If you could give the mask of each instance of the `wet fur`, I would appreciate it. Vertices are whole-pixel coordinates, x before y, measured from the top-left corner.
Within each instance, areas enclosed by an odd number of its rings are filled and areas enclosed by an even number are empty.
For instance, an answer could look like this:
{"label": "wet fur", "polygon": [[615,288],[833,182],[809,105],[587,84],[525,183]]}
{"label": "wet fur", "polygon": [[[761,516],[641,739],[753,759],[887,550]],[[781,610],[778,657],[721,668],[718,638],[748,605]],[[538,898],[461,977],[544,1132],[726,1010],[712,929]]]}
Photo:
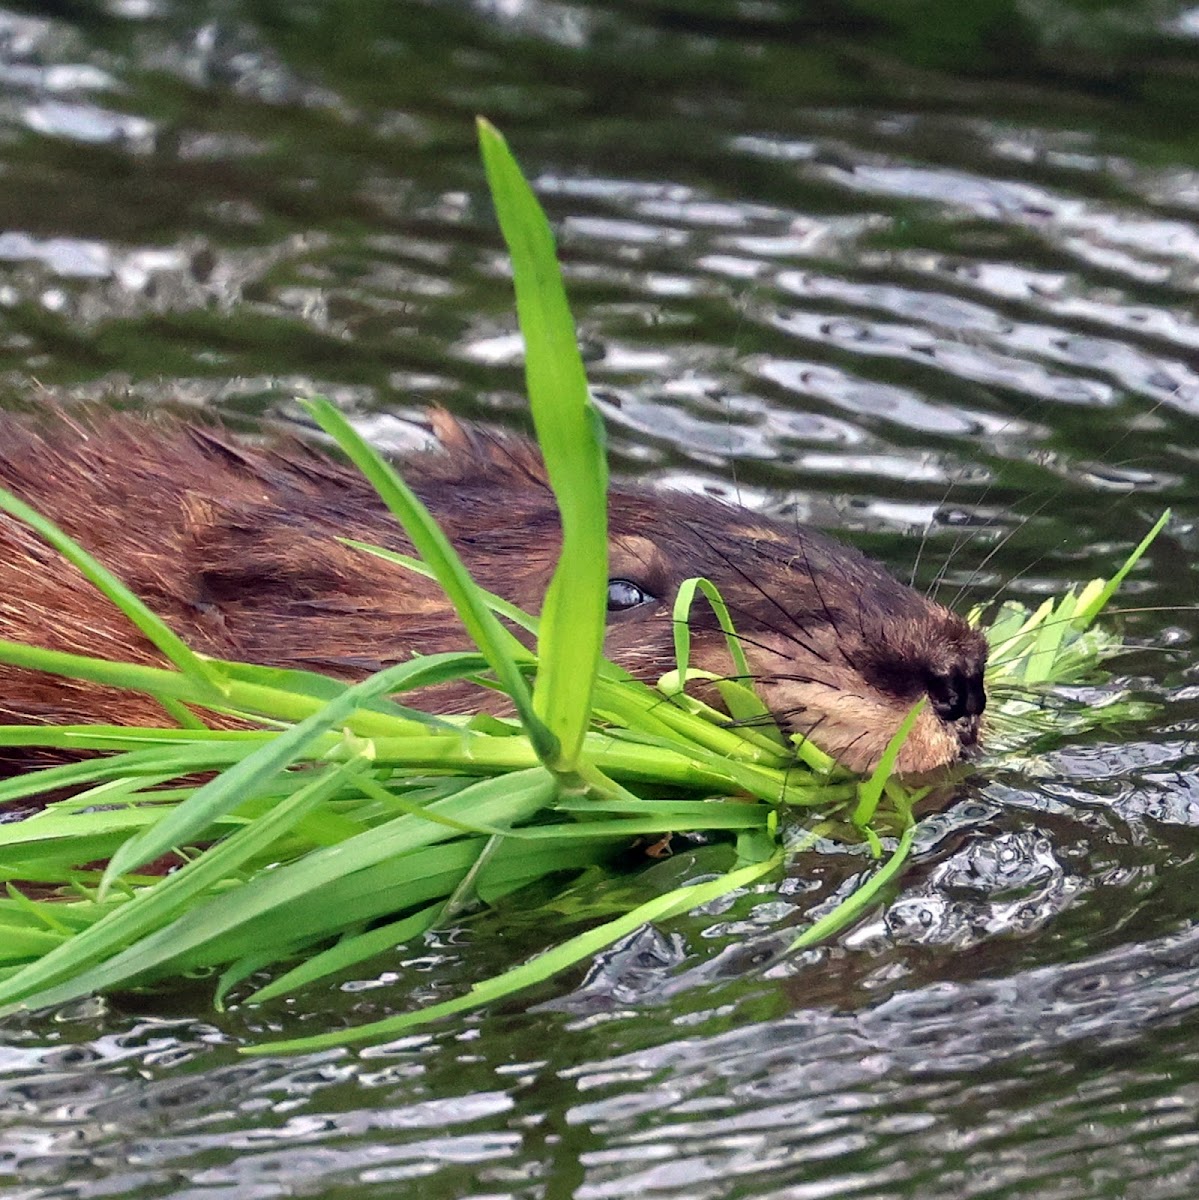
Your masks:
{"label": "wet fur", "polygon": [[[0,482],[50,517],[114,571],[197,650],[218,656],[357,677],[417,653],[464,648],[467,640],[436,584],[338,543],[344,535],[408,552],[404,535],[359,474],[295,440],[260,447],[174,418],[95,413],[34,418],[0,416]],[[900,768],[919,773],[953,761],[977,736],[986,645],[960,618],[900,583],[861,553],[808,530],[790,528],[711,498],[615,484],[610,495],[610,576],[632,580],[659,600],[610,617],[607,654],[650,682],[673,666],[671,603],[679,582],[696,574],[714,580],[728,602],[763,694],[779,717],[858,770],[871,766],[912,704],[931,687],[953,690],[960,716],[947,722],[929,704],[904,748]],[[538,609],[556,559],[559,521],[537,452],[525,441],[466,427],[441,414],[434,423],[444,448],[411,456],[403,470],[482,585],[529,609]],[[94,589],[18,521],[0,515],[0,637],[83,654],[153,663],[158,655]],[[164,723],[164,714],[152,699],[0,665],[0,722]],[[724,675],[733,669],[723,639],[705,607],[695,606],[694,664]],[[496,703],[487,692],[452,684],[424,698],[442,711],[470,711]]]}

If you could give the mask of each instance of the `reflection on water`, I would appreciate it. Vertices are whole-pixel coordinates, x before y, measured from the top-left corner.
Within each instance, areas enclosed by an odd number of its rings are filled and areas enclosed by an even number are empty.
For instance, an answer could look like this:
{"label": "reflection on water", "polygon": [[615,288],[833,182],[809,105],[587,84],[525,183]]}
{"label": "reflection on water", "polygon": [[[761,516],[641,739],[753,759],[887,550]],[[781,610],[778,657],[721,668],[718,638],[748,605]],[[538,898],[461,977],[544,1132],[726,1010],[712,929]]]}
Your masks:
{"label": "reflection on water", "polygon": [[[1199,713],[1193,608],[1197,583],[1199,192],[1196,14],[1182,6],[1077,4],[745,5],[344,0],[186,4],[171,0],[0,8],[0,403],[109,397],[213,406],[236,424],[295,417],[294,395],[326,391],[382,446],[406,449],[429,402],[496,421],[520,421],[520,357],[506,275],[473,150],[471,117],[483,110],[507,131],[555,221],[593,384],[622,469],[850,532],[904,573],[967,600],[1046,591],[1112,568],[1165,504],[1176,517],[1126,595],[1126,631],[1144,645],[1108,687],[1075,694],[1091,705],[1123,686],[1160,706],[1144,723],[1003,759],[922,827],[920,860],[891,900],[835,945],[755,975],[755,952],[836,900],[864,864],[852,854],[804,854],[782,883],[626,941],[569,988],[359,1055],[261,1062],[236,1055],[247,1038],[368,1020],[420,999],[440,998],[544,943],[543,917],[507,913],[505,941],[485,921],[400,952],[377,973],[291,1007],[211,1014],[206,991],[87,1004],[8,1026],[0,1058],[0,1191],[13,1197],[361,1195],[603,1197],[1179,1197],[1195,1194],[1199,1086],[1193,910]],[[678,862],[649,870],[636,887],[665,887]]]}

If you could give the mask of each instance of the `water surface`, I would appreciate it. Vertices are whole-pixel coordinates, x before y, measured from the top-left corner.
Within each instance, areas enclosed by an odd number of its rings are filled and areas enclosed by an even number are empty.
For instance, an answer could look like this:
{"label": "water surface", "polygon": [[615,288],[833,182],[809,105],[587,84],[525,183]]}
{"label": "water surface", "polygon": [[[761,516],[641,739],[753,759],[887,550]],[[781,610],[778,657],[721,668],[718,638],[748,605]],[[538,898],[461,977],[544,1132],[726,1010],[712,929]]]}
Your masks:
{"label": "water surface", "polygon": [[[364,1020],[444,997],[545,943],[545,913],[520,909],[440,935],[294,1006],[212,1013],[203,985],[176,995],[90,1002],[7,1025],[0,1055],[0,1192],[13,1198],[334,1196],[767,1198],[884,1197],[1191,1198],[1199,1185],[1199,929],[1193,919],[1199,815],[1199,679],[1194,653],[1199,505],[1199,227],[1199,11],[1167,4],[782,3],[307,0],[112,0],[0,9],[0,404],[66,399],[207,406],[239,426],[296,418],[296,394],[330,394],[383,446],[402,449],[429,403],[519,427],[525,416],[510,289],[473,144],[473,115],[483,111],[507,132],[555,223],[592,378],[620,470],[675,486],[707,489],[844,533],[947,599],[1031,598],[1114,568],[1166,504],[1176,516],[1125,591],[1122,631],[1138,646],[1091,702],[1123,689],[1155,703],[1154,715],[995,761],[923,828],[920,857],[888,904],[836,942],[761,978],[748,973],[739,947],[817,913],[864,864],[851,855],[804,855],[783,881],[629,940],[589,972],[523,1001],[367,1052],[286,1060],[239,1058],[244,1042]],[[653,893],[703,868],[684,855],[624,885]]]}

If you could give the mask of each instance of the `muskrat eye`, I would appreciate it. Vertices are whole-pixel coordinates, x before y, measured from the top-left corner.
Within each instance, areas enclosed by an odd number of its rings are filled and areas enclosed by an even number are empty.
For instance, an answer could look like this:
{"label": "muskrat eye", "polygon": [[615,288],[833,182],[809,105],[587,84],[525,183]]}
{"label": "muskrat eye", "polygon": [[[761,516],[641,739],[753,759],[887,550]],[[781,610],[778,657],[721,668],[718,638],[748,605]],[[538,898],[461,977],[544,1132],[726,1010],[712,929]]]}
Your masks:
{"label": "muskrat eye", "polygon": [[607,609],[609,613],[625,611],[653,600],[652,596],[638,585],[626,579],[611,579],[608,584],[607,601]]}

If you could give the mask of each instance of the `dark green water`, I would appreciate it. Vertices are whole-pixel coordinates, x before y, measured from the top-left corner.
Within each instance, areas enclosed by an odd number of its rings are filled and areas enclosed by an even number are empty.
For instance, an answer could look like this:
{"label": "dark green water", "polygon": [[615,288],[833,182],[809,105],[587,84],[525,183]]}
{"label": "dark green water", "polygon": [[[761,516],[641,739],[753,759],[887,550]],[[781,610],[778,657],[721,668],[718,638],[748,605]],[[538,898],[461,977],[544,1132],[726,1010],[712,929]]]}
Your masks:
{"label": "dark green water", "polygon": [[1156,716],[993,766],[926,828],[922,855],[891,902],[838,943],[761,980],[744,976],[735,948],[791,922],[855,866],[811,856],[783,884],[640,936],[558,990],[363,1054],[261,1062],[236,1056],[245,1039],[373,1017],[445,995],[544,943],[544,915],[450,931],[307,1005],[213,1015],[203,990],[141,1005],[93,1003],[5,1027],[0,1051],[0,1195],[8,1198],[365,1196],[816,1200],[821,1197],[1189,1199],[1199,1190],[1199,689],[1193,608],[1199,543],[1199,11],[1168,4],[626,0],[582,5],[538,0],[65,1],[0,9],[0,399],[111,397],[210,405],[237,423],[288,414],[296,393],[329,393],[385,446],[402,446],[428,403],[509,423],[523,419],[512,303],[475,156],[472,117],[484,111],[508,133],[556,223],[590,367],[620,468],[676,485],[709,488],[850,533],[904,573],[917,561],[924,586],[945,573],[943,594],[1032,596],[1113,568],[1165,504],[1175,519],[1126,592],[1125,634],[1144,647],[1120,662],[1116,684],[1157,702]]}

